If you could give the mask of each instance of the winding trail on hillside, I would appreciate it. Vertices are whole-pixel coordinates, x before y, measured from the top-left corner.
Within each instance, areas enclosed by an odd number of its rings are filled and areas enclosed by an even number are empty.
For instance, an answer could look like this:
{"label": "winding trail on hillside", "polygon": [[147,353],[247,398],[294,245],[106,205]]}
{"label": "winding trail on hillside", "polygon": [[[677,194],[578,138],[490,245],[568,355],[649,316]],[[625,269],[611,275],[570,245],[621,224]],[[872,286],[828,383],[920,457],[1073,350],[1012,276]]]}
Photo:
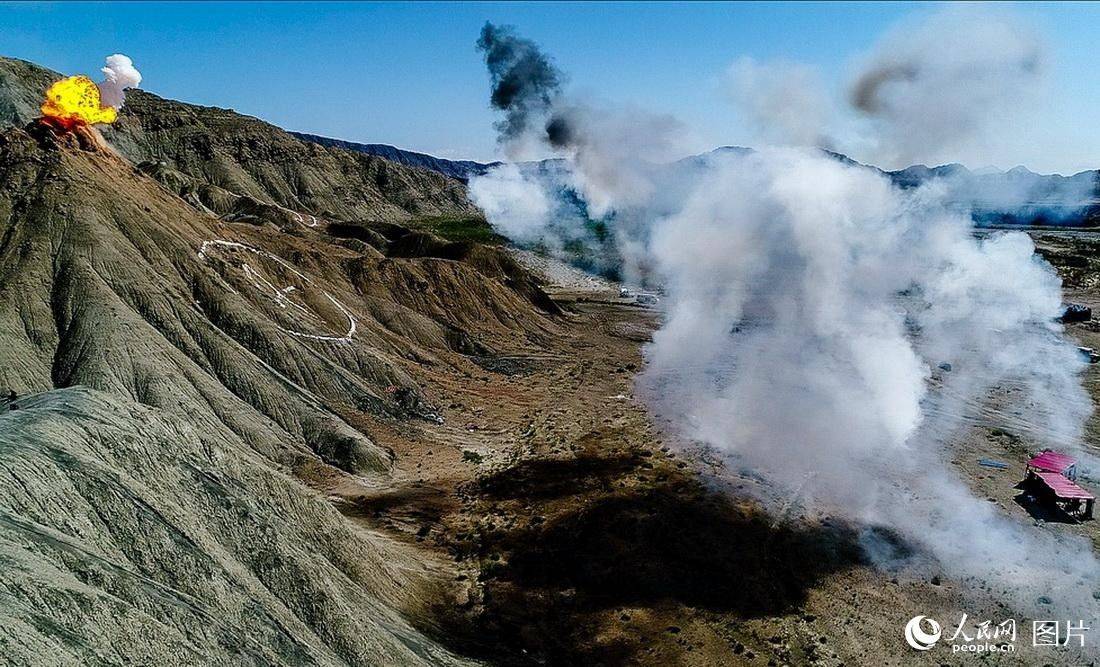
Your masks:
{"label": "winding trail on hillside", "polygon": [[[313,285],[313,280],[277,255],[239,242],[217,239],[203,241],[197,253],[200,260],[206,261],[212,248],[248,252],[274,261],[295,275],[307,284]],[[334,342],[351,342],[357,330],[357,321],[350,311],[338,300],[326,291],[322,290],[322,294],[347,318],[348,330],[341,336],[321,335],[292,330],[279,326],[280,331],[299,338]],[[294,285],[279,289],[272,283],[257,269],[246,263],[241,266],[246,274],[254,280],[253,284],[258,288],[263,289],[258,281],[262,281],[273,293],[275,302],[284,309],[289,305],[310,315],[310,311],[289,299],[288,294],[295,290]]]}

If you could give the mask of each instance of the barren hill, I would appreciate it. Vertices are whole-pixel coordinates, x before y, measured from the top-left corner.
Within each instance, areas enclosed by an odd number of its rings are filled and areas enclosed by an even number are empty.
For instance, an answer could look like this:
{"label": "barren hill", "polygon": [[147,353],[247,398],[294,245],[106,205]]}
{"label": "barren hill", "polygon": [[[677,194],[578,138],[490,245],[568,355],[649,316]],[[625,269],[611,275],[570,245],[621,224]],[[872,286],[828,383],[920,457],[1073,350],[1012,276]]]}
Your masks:
{"label": "barren hill", "polygon": [[[342,481],[364,488],[389,486],[395,452],[376,443],[373,433],[444,421],[448,396],[437,387],[483,372],[478,363],[555,336],[557,310],[530,276],[498,249],[450,241],[389,222],[419,215],[470,211],[459,182],[374,158],[305,144],[258,120],[138,94],[107,144],[94,130],[64,133],[32,121],[0,131],[0,386],[18,397],[0,402],[0,555],[7,564],[0,585],[0,638],[6,657],[21,663],[49,654],[62,664],[111,664],[134,661],[162,664],[399,664],[459,662],[411,625],[426,626],[427,592],[442,585],[431,558],[341,515],[317,493]],[[33,91],[49,82],[42,70],[17,61],[0,61],[8,119],[23,120]]]}
{"label": "barren hill", "polygon": [[[379,159],[306,144],[256,119],[135,93],[113,130],[61,132],[33,120],[38,98],[56,75],[28,63],[0,59],[0,449],[0,664],[123,665],[464,665],[470,656],[499,664],[678,664],[939,664],[948,648],[917,655],[901,638],[902,623],[911,613],[999,618],[1007,610],[988,582],[958,582],[898,538],[824,510],[803,513],[796,497],[776,517],[754,500],[777,492],[758,472],[672,436],[635,395],[634,376],[661,313],[590,277],[565,279],[548,294],[469,210],[460,181]],[[1026,516],[1013,483],[1023,475],[1025,441],[994,423],[975,422],[959,444],[960,474],[1003,512]],[[1075,232],[1052,233],[1039,247],[1063,272],[1075,301],[1098,309],[1093,242]],[[887,570],[868,566],[867,537],[905,563]],[[1100,347],[1100,334],[1092,322],[1069,325],[1084,346]],[[1067,527],[1095,541],[1095,526]],[[1086,381],[1095,390],[1100,366],[1092,365]],[[1007,462],[992,473],[983,459]]]}
{"label": "barren hill", "polygon": [[[134,164],[146,163],[146,169],[172,170],[196,197],[221,215],[259,203],[280,206],[307,215],[338,219],[402,221],[414,217],[449,215],[477,215],[476,209],[467,201],[462,183],[429,170],[402,165],[376,156],[303,141],[268,123],[225,109],[192,105],[165,99],[138,89],[128,95],[126,110],[117,124],[103,131],[114,147]],[[45,89],[62,75],[25,61],[0,57],[0,125],[22,126],[36,117]]]}
{"label": "barren hill", "polygon": [[465,182],[474,176],[483,175],[493,168],[503,163],[497,162],[485,163],[469,160],[453,160],[402,149],[386,144],[365,144],[300,132],[290,132],[291,135],[302,140],[324,146],[330,146],[381,157],[397,163],[423,168],[449,176]]}

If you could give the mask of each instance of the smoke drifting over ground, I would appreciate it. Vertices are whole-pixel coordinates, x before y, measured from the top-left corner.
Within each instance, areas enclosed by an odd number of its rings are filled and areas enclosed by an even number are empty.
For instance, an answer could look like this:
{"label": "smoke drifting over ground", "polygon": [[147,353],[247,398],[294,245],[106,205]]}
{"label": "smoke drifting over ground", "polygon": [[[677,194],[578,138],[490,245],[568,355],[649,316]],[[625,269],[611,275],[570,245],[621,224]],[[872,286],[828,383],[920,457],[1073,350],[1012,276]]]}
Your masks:
{"label": "smoke drifting over ground", "polygon": [[[976,239],[969,215],[945,207],[946,182],[902,190],[875,170],[844,163],[814,148],[767,148],[657,165],[652,157],[675,143],[676,123],[660,123],[659,142],[637,140],[637,117],[563,104],[559,93],[544,110],[547,118],[568,113],[568,137],[554,184],[531,169],[506,168],[471,182],[471,194],[502,233],[530,239],[584,223],[556,217],[564,209],[600,216],[626,265],[645,268],[666,290],[664,323],[650,344],[640,386],[656,414],[670,418],[679,434],[725,453],[732,463],[764,475],[777,497],[790,498],[896,532],[959,577],[975,576],[1018,594],[1022,607],[1044,594],[1066,610],[1094,607],[1092,592],[1099,571],[1088,544],[1056,537],[1003,515],[967,490],[950,463],[952,442],[975,417],[994,411],[1037,446],[1078,447],[1091,404],[1077,377],[1084,363],[1055,320],[1061,310],[1060,280],[1024,234],[1004,233]],[[1002,94],[998,75],[1024,80],[1038,63],[1034,50],[1021,45],[984,55],[966,41],[947,39],[935,48],[919,30],[912,46],[871,64],[857,79],[853,101],[882,120],[875,141],[902,154],[911,147],[900,130],[916,107],[945,97],[946,110],[913,131],[946,147],[982,125],[982,116]],[[796,70],[792,86],[754,63],[740,64],[741,98],[763,119],[786,99],[810,100],[798,83],[808,78]],[[817,143],[823,133],[804,129],[794,117],[780,115],[776,137]],[[1004,27],[988,27],[978,45],[1018,36]],[[525,125],[542,142],[545,126]]]}
{"label": "smoke drifting over ground", "polygon": [[469,194],[497,229],[505,232],[509,238],[519,243],[536,243],[542,238],[551,221],[553,198],[540,183],[533,179],[526,178],[515,164],[507,163],[493,170],[492,178],[475,178],[470,181]]}
{"label": "smoke drifting over ground", "polygon": [[1054,537],[1028,532],[972,495],[948,467],[951,438],[961,434],[963,422],[987,409],[994,386],[1017,386],[1020,399],[1000,409],[1040,444],[1075,448],[1091,406],[1076,376],[1083,362],[1052,320],[1060,313],[1059,281],[1049,266],[1034,256],[1031,241],[1023,234],[1002,234],[980,242],[972,237],[968,218],[943,210],[933,192],[901,192],[880,176],[807,151],[772,149],[727,159],[704,178],[676,215],[656,221],[649,249],[670,297],[665,321],[650,347],[642,385],[655,412],[677,421],[682,435],[729,453],[737,464],[766,476],[781,497],[794,493],[811,506],[840,507],[856,519],[887,527],[930,551],[950,570],[1012,586],[1023,580],[1036,585],[1027,598],[1053,594],[1074,607],[1090,603],[1093,562],[1084,543],[1062,564],[1075,573],[1064,582],[1050,580],[1040,569],[1059,556]]}
{"label": "smoke drifting over ground", "polygon": [[101,70],[106,78],[99,85],[102,105],[119,109],[123,106],[125,99],[125,89],[138,87],[142,79],[140,72],[135,68],[131,59],[123,54],[114,54],[106,58],[106,64]]}

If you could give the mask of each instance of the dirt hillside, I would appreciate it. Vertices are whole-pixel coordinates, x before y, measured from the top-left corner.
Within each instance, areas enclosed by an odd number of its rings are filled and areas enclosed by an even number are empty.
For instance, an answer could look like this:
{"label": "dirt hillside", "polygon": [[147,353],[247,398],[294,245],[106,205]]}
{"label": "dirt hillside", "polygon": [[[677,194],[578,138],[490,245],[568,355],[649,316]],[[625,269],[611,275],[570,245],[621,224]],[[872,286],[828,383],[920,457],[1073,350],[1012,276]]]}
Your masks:
{"label": "dirt hillside", "polygon": [[1,425],[3,551],[14,565],[3,582],[5,640],[18,657],[50,652],[82,664],[134,659],[183,664],[200,655],[212,662],[368,663],[452,661],[451,655],[404,620],[420,618],[438,580],[432,555],[415,554],[367,527],[350,524],[303,482],[347,478],[368,486],[388,486],[396,454],[375,442],[371,431],[389,423],[442,420],[435,376],[479,373],[478,360],[554,335],[554,309],[536,283],[501,251],[444,242],[400,244],[403,238],[422,234],[389,224],[372,245],[327,233],[327,223],[232,222],[194,206],[136,167],[92,131],[65,133],[34,123],[0,132],[0,380],[5,398]]}
{"label": "dirt hillside", "polygon": [[[221,215],[267,206],[282,207],[284,216],[295,212],[307,216],[366,221],[398,221],[427,216],[478,216],[477,210],[467,201],[463,183],[430,170],[406,166],[372,155],[303,141],[270,124],[231,110],[200,106],[164,99],[146,91],[134,90],[128,93],[126,110],[115,125],[104,129],[105,136],[124,157],[147,171],[173,172],[176,184]],[[0,126],[21,127],[36,118],[46,88],[63,75],[24,61],[0,57]]]}

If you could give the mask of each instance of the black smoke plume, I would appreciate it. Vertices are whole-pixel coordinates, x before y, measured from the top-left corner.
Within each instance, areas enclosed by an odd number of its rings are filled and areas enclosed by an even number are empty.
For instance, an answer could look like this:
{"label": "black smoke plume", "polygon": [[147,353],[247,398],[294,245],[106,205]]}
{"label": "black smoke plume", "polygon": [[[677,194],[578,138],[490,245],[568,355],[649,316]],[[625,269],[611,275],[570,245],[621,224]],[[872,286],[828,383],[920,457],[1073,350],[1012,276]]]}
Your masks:
{"label": "black smoke plume", "polygon": [[494,108],[505,112],[505,118],[495,124],[501,143],[508,143],[524,134],[535,120],[543,118],[549,111],[560,92],[562,74],[532,40],[516,36],[513,26],[498,26],[488,21],[482,29],[477,44],[477,49],[483,52],[492,83],[491,103]]}
{"label": "black smoke plume", "polygon": [[577,131],[574,122],[561,113],[555,113],[547,123],[545,128],[547,141],[555,148],[567,148],[578,143],[579,139]]}

